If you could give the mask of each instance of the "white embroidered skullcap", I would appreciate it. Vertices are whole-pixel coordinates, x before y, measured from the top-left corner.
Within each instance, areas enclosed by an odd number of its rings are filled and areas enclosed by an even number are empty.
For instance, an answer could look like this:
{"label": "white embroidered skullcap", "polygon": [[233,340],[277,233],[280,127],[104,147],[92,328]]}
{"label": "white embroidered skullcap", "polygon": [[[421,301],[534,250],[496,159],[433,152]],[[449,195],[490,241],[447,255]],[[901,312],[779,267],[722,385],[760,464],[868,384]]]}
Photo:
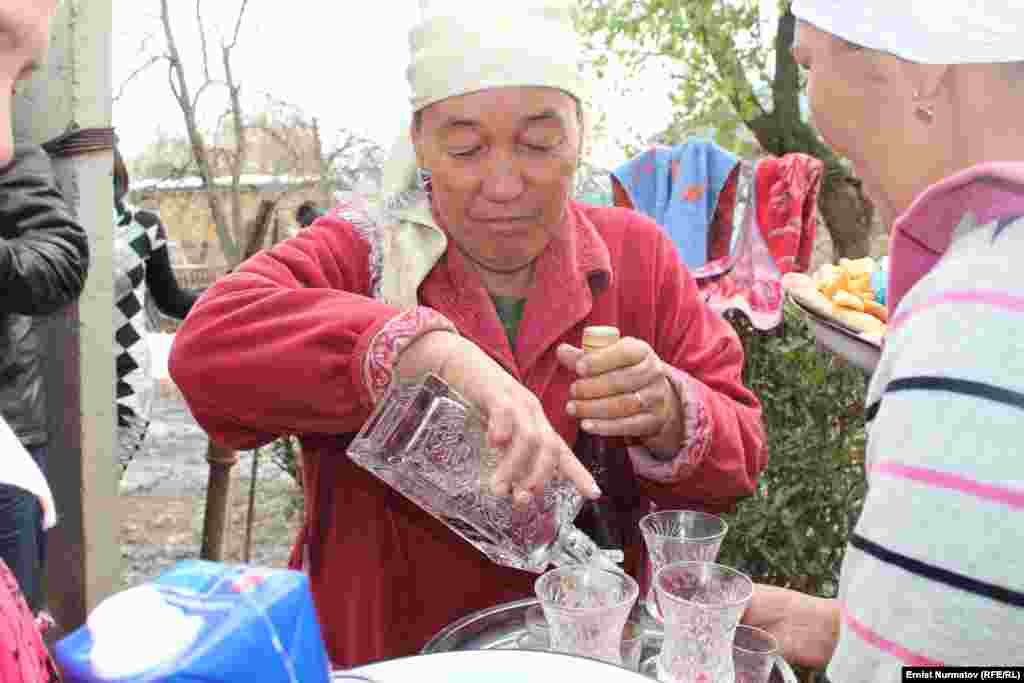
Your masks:
{"label": "white embroidered skullcap", "polygon": [[1024,0],[860,0],[793,0],[792,11],[795,16],[854,44],[893,54],[909,61],[926,64],[945,64],[998,63],[1024,61]]}
{"label": "white embroidered skullcap", "polygon": [[[414,112],[448,98],[494,88],[536,86],[560,89],[574,96],[581,102],[585,101],[581,62],[580,41],[573,25],[574,0],[507,0],[499,3],[492,0],[420,0],[423,20],[410,31],[411,62],[406,75],[412,90],[411,104]],[[384,192],[390,194],[409,188],[415,176],[415,159],[407,131],[402,132],[384,168]]]}

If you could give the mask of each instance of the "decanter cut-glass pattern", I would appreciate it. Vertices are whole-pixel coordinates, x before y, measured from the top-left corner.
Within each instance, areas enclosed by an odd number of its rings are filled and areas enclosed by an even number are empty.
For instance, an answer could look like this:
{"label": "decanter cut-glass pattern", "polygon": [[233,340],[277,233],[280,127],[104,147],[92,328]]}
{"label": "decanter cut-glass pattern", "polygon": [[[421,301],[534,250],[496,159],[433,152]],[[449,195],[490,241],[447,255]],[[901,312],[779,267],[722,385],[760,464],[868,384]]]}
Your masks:
{"label": "decanter cut-glass pattern", "polygon": [[509,499],[491,494],[489,482],[497,466],[498,456],[486,443],[486,422],[484,416],[435,374],[431,374],[409,381],[395,380],[347,451],[354,461],[424,509],[498,564],[540,573],[550,564],[608,563],[594,543],[572,525],[583,499],[572,483],[562,479],[551,480],[543,494],[526,507],[515,507]]}

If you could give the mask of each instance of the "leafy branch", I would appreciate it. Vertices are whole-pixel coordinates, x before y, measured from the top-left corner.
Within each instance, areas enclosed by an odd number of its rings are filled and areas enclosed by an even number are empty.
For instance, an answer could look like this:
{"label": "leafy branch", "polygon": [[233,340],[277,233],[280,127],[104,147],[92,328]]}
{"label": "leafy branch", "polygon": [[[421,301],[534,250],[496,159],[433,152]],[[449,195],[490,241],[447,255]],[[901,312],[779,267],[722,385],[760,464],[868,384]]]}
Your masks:
{"label": "leafy branch", "polygon": [[614,58],[638,75],[655,60],[672,66],[674,89],[669,95],[676,111],[672,124],[662,137],[673,143],[707,127],[716,128],[724,142],[736,144],[735,133],[744,127],[750,131],[764,153],[776,156],[801,152],[824,162],[827,171],[819,205],[840,256],[860,257],[868,252],[873,208],[843,160],[829,148],[802,114],[801,101],[804,83],[792,52],[797,24],[790,8],[790,0],[781,0],[774,41],[769,47],[763,41],[760,3],[754,0],[583,0],[576,25],[586,40],[598,75],[604,75],[607,64]]}

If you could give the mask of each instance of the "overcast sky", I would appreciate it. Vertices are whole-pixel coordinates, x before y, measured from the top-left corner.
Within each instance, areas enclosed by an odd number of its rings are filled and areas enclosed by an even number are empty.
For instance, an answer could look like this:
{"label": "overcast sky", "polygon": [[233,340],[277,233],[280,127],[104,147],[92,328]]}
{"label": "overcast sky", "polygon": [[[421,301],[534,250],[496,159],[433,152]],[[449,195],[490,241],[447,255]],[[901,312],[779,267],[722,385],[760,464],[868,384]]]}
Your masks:
{"label": "overcast sky", "polygon": [[[318,116],[328,126],[347,127],[376,139],[390,138],[401,114],[407,107],[403,68],[407,59],[406,34],[415,14],[416,0],[383,0],[361,3],[314,0],[250,0],[233,63],[236,75],[252,100],[259,100],[262,91],[301,107],[311,116]],[[123,151],[130,156],[143,148],[159,128],[176,135],[185,132],[181,113],[170,93],[165,63],[148,70],[130,82],[114,105],[114,121],[119,133]],[[114,94],[133,71],[151,55],[164,49],[158,0],[114,0]],[[194,83],[198,83],[201,53],[192,0],[171,0],[172,21],[183,61],[190,67]],[[238,6],[237,0],[206,0],[203,5],[210,34],[216,34],[219,26],[230,27]],[[199,108],[207,113],[224,110],[222,90],[212,93]]]}
{"label": "overcast sky", "polygon": [[[408,59],[407,32],[419,14],[418,0],[377,0],[369,2],[346,0],[250,0],[232,65],[248,96],[250,105],[261,103],[264,92],[300,107],[309,117],[318,116],[325,131],[346,128],[388,146],[407,123],[408,87],[404,77]],[[160,130],[175,135],[184,135],[183,117],[170,92],[166,63],[150,68],[126,84],[113,109],[122,152],[129,158],[139,153]],[[129,77],[151,55],[163,50],[164,40],[159,18],[159,0],[113,0],[114,34],[113,52],[115,96]],[[665,80],[648,73],[647,82],[631,80],[635,92],[623,97],[604,84],[599,104],[608,112],[613,136],[624,137],[629,128],[652,133],[664,127],[671,115]],[[201,51],[193,0],[171,0],[172,23],[180,51],[195,84],[200,82]],[[218,34],[230,35],[240,0],[203,0],[204,20],[211,36],[210,61],[218,63]],[[215,116],[226,108],[223,90],[213,91],[200,103],[200,115]],[[614,159],[601,159],[613,153],[599,151],[597,161],[614,163]]]}

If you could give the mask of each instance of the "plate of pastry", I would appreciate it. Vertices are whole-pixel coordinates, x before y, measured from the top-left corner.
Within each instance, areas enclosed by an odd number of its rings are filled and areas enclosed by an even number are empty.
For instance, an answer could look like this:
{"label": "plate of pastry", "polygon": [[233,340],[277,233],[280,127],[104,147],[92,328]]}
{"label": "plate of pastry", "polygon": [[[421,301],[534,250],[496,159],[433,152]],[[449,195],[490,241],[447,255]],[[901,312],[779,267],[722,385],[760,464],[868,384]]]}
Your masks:
{"label": "plate of pastry", "polygon": [[888,312],[885,302],[885,273],[880,264],[870,257],[855,260],[840,259],[839,264],[824,264],[812,275],[797,273],[786,273],[782,282],[784,290],[803,313],[817,341],[823,346],[868,373],[872,373],[877,365],[887,328]]}

